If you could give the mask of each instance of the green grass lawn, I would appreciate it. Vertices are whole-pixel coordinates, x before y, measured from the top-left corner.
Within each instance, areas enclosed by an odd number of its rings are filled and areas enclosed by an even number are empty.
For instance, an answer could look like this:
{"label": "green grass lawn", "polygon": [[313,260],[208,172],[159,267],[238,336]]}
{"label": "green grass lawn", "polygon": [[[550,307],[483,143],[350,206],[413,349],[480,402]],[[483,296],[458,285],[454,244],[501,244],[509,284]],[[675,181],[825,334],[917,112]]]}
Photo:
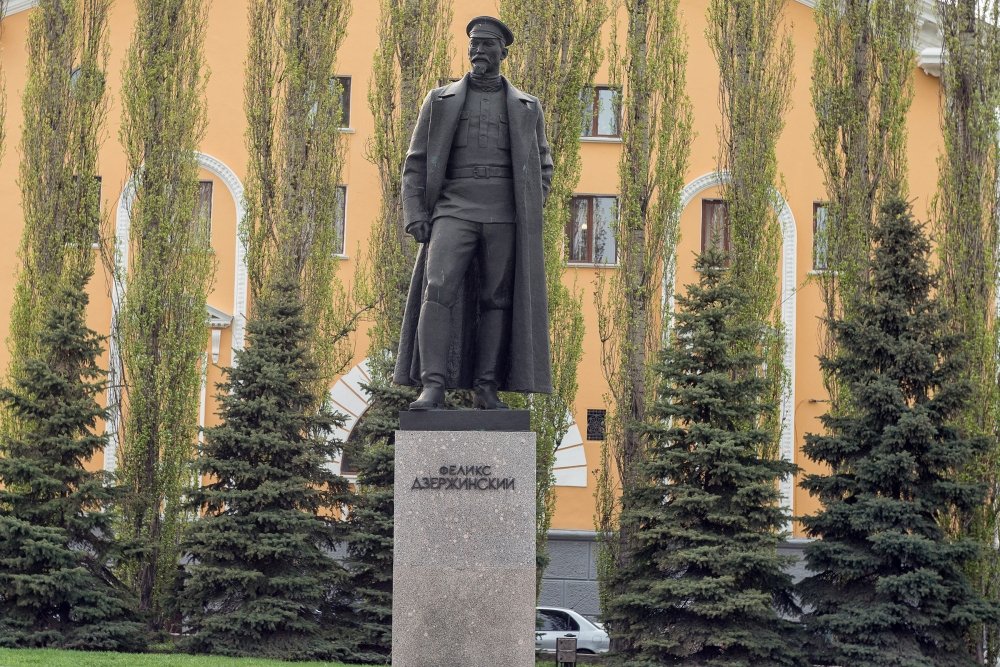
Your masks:
{"label": "green grass lawn", "polygon": [[[279,661],[249,658],[232,658],[212,656],[196,656],[180,654],[135,654],[100,652],[89,652],[41,649],[0,649],[0,667],[20,667],[24,666],[51,667],[286,667],[291,663]],[[350,667],[342,663],[322,662],[299,662],[293,664],[314,667]]]}
{"label": "green grass lawn", "polygon": [[[342,663],[320,662],[303,662],[291,663],[279,661],[248,658],[232,658],[212,656],[195,656],[180,654],[133,654],[102,652],[88,652],[42,649],[0,649],[0,667],[22,667],[26,666],[39,667],[286,667],[290,664],[317,667],[353,667]],[[539,661],[537,667],[556,667],[552,661]]]}

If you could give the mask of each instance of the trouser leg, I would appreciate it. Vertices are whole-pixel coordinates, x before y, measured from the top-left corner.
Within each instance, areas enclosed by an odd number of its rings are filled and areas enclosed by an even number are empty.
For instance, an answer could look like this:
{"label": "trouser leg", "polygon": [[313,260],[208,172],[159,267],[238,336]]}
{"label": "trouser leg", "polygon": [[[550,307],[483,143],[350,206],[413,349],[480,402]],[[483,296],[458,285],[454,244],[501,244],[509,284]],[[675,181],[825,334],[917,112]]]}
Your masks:
{"label": "trouser leg", "polygon": [[451,308],[455,301],[478,241],[478,233],[470,223],[448,218],[441,218],[435,222],[432,229],[425,269],[427,281],[417,327],[417,341],[420,358],[420,376],[423,389],[417,400],[410,404],[410,410],[440,409],[444,407],[444,393],[447,383],[447,360],[451,339]]}
{"label": "trouser leg", "polygon": [[421,307],[417,331],[421,370],[420,375],[422,386],[439,388],[443,391],[446,385],[447,356],[450,344],[450,309],[433,301],[425,301]]}
{"label": "trouser leg", "polygon": [[475,399],[478,406],[487,409],[505,409],[509,407],[497,397],[497,391],[507,368],[510,337],[515,241],[515,224],[483,224],[483,240],[479,247],[480,263],[483,268],[480,292],[480,317],[478,330],[474,382]]}
{"label": "trouser leg", "polygon": [[474,395],[477,406],[486,409],[505,409],[509,407],[501,401],[497,394],[501,371],[505,366],[509,341],[510,319],[511,311],[507,309],[495,309],[481,312],[480,316],[476,355],[474,387]]}

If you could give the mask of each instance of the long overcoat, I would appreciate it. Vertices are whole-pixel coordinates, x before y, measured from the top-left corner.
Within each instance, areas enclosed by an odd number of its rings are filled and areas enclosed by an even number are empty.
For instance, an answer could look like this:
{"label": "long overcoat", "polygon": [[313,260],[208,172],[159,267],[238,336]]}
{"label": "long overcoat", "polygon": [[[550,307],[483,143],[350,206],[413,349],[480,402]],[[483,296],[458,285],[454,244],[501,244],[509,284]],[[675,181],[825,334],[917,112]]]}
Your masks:
{"label": "long overcoat", "polygon": [[[548,393],[552,391],[550,364],[546,284],[544,270],[542,209],[550,187],[553,165],[545,134],[542,110],[538,99],[519,90],[504,79],[516,208],[516,252],[512,301],[512,322],[507,369],[501,369],[498,389],[507,391]],[[430,219],[441,191],[456,129],[466,98],[469,74],[463,79],[431,91],[424,100],[404,163],[402,182],[404,225]],[[476,284],[478,271],[474,261],[462,294],[452,310],[451,343],[448,356],[447,382],[448,388],[470,388],[472,384],[478,308]],[[421,243],[408,292],[394,377],[396,384],[420,386],[420,366],[417,342],[417,324],[426,280],[424,274],[427,245]]]}

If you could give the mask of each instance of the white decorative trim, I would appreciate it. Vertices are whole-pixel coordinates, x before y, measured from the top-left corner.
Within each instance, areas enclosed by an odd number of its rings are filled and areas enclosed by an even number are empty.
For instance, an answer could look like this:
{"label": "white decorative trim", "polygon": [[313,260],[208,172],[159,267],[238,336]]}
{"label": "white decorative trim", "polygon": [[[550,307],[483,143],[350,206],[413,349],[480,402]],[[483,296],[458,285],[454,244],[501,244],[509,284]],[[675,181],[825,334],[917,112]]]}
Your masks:
{"label": "white decorative trim", "polygon": [[228,328],[232,325],[234,317],[210,305],[206,304],[206,314],[208,318],[208,324],[209,328],[218,330]]}
{"label": "white decorative trim", "polygon": [[[782,233],[781,283],[780,301],[782,322],[785,336],[784,365],[788,373],[788,382],[783,393],[780,407],[782,426],[779,447],[782,459],[795,462],[794,396],[796,375],[795,369],[796,315],[797,291],[796,275],[797,269],[797,241],[795,220],[790,208],[779,192],[773,191],[775,201]],[[712,187],[717,187],[729,181],[728,173],[712,171],[695,179],[683,188],[680,197],[680,211],[684,210],[700,192]],[[784,506],[790,513],[794,514],[794,479],[788,477],[779,484]],[[663,301],[668,313],[674,310],[675,275],[664,276]]]}
{"label": "white decorative trim", "polygon": [[[336,429],[334,436],[342,442],[346,442],[360,418],[371,404],[371,398],[361,385],[370,382],[371,378],[368,359],[365,359],[339,378],[329,392],[330,405],[337,411],[343,414],[346,418],[344,425]],[[334,474],[341,475],[342,454],[338,453],[328,467]],[[345,475],[350,482],[355,480],[354,475]]]}
{"label": "white decorative trim", "polygon": [[214,175],[226,185],[233,199],[236,213],[234,299],[232,330],[232,350],[231,365],[235,365],[235,352],[243,349],[246,322],[248,277],[246,259],[246,250],[241,233],[246,212],[244,201],[244,188],[237,174],[223,162],[213,156],[198,152],[196,156],[200,166]]}
{"label": "white decorative trim", "polygon": [[[236,213],[236,251],[234,295],[234,310],[232,320],[232,336],[231,365],[235,365],[235,351],[243,349],[247,301],[247,276],[246,255],[240,232],[245,217],[244,190],[242,183],[234,171],[219,159],[207,154],[196,152],[195,156],[200,167],[211,173],[226,185],[234,200]],[[119,408],[121,397],[120,385],[122,381],[121,359],[114,333],[117,328],[117,319],[124,295],[125,283],[114,278],[112,290],[112,306],[111,335],[109,339],[109,367],[107,400],[108,418],[105,425],[108,443],[104,451],[104,470],[114,472],[117,466]],[[132,203],[135,197],[136,180],[134,174],[127,181],[118,201],[116,213],[115,262],[117,276],[123,276],[127,273]],[[204,393],[200,410],[204,410]]]}
{"label": "white decorative trim", "polygon": [[18,13],[37,6],[39,0],[8,0],[5,8],[4,17]]}
{"label": "white decorative trim", "polygon": [[555,459],[553,463],[553,474],[555,478],[555,486],[587,488],[588,472],[586,454],[580,429],[573,419],[572,414],[568,413],[570,424],[555,453]]}
{"label": "white decorative trim", "polygon": [[564,268],[571,269],[618,269],[619,265],[617,262],[613,263],[603,263],[581,262],[567,262]]}
{"label": "white decorative trim", "polygon": [[926,74],[936,77],[940,77],[944,61],[943,49],[934,47],[924,49],[917,54],[917,64]]}
{"label": "white decorative trim", "polygon": [[[346,416],[345,424],[334,432],[334,436],[345,443],[361,417],[371,404],[371,398],[361,385],[371,381],[368,359],[357,365],[339,379],[329,391],[330,404],[336,410]],[[588,474],[586,456],[581,433],[570,412],[568,413],[569,427],[555,453],[553,468],[556,486],[573,487],[586,487]],[[329,467],[336,474],[341,474],[341,456],[338,455]]]}

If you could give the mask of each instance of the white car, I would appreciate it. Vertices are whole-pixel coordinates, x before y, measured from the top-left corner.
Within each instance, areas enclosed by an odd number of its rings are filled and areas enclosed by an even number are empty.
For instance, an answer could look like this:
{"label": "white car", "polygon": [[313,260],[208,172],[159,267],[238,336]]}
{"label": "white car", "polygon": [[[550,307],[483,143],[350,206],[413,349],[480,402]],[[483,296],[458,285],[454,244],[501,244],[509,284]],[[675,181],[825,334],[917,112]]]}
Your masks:
{"label": "white car", "polygon": [[570,609],[547,607],[536,607],[536,618],[535,647],[536,651],[556,652],[556,639],[566,637],[575,637],[577,641],[577,651],[581,653],[603,653],[609,651],[609,636],[600,624],[590,621],[575,611]]}

